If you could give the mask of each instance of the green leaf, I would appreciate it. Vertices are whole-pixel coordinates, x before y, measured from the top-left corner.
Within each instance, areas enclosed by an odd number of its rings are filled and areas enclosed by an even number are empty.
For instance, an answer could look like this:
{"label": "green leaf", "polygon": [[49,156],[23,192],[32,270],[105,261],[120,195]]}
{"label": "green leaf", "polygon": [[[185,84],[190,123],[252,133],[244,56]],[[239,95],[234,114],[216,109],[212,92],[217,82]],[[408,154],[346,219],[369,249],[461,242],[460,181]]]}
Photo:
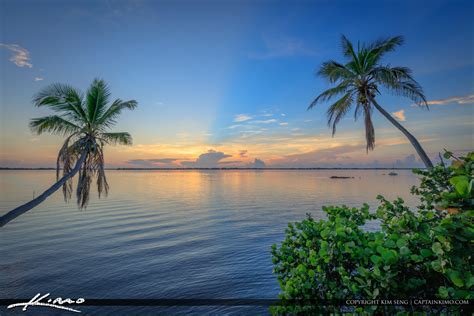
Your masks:
{"label": "green leaf", "polygon": [[447,273],[448,278],[458,287],[462,287],[464,286],[464,282],[459,271],[453,270],[448,270]]}
{"label": "green leaf", "polygon": [[323,239],[327,239],[328,235],[329,237],[330,231],[327,227],[325,230],[324,228],[323,232],[322,230],[320,234]]}
{"label": "green leaf", "polygon": [[327,250],[325,248],[321,248],[318,253],[321,257],[325,257],[327,254]]}
{"label": "green leaf", "polygon": [[407,240],[402,238],[403,239],[399,239],[396,243],[397,247],[402,248],[402,247],[406,247],[408,243]]}
{"label": "green leaf", "polygon": [[446,287],[442,286],[440,288],[439,286],[438,292],[440,297],[445,299],[449,297],[449,293]]}
{"label": "green leaf", "polygon": [[433,252],[431,250],[427,249],[421,249],[420,252],[423,257],[426,258],[432,255]]}
{"label": "green leaf", "polygon": [[445,154],[444,152],[443,157],[446,159],[450,159],[453,155],[453,153],[449,151],[446,151],[445,149]]}
{"label": "green leaf", "polygon": [[438,260],[436,260],[431,262],[431,266],[435,271],[439,272],[443,271],[442,270],[441,262]]}
{"label": "green leaf", "polygon": [[401,247],[400,250],[400,254],[404,256],[405,256],[411,253],[412,252],[408,249],[410,248],[405,247]]}
{"label": "green leaf", "polygon": [[379,290],[377,287],[375,290],[374,288],[373,294],[373,298],[376,298],[379,294]]}
{"label": "green leaf", "polygon": [[398,260],[398,257],[396,252],[392,250],[388,250],[382,253],[382,257],[385,263],[389,265],[393,264],[394,263]]}
{"label": "green leaf", "polygon": [[376,255],[372,255],[370,258],[370,259],[374,264],[378,265],[382,260],[382,258],[381,257]]}
{"label": "green leaf", "polygon": [[444,252],[440,243],[439,242],[435,242],[432,246],[432,250],[434,253],[438,255],[442,255]]}

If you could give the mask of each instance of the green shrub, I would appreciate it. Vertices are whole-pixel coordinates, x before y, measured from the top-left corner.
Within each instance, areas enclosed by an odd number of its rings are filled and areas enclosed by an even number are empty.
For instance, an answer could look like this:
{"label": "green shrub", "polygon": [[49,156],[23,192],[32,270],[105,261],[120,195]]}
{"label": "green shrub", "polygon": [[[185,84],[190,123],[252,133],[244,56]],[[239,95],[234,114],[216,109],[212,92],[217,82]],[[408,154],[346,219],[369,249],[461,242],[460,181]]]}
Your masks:
{"label": "green shrub", "polygon": [[[294,302],[360,299],[418,299],[422,298],[459,299],[474,299],[474,230],[472,200],[472,187],[473,179],[471,167],[474,159],[472,152],[467,157],[456,158],[450,167],[445,167],[443,163],[430,170],[415,170],[421,177],[421,186],[412,188],[414,194],[420,195],[422,204],[416,212],[409,209],[401,198],[391,202],[379,195],[380,206],[373,215],[366,204],[362,208],[334,207],[323,207],[328,219],[316,221],[309,215],[304,221],[288,225],[285,239],[280,246],[272,245],[274,269],[282,291],[280,298],[291,303],[272,309],[276,313],[305,313],[314,312],[314,306]],[[379,220],[380,230],[373,232],[367,231],[362,227],[368,220]],[[452,158],[452,153],[447,153],[446,157]]]}

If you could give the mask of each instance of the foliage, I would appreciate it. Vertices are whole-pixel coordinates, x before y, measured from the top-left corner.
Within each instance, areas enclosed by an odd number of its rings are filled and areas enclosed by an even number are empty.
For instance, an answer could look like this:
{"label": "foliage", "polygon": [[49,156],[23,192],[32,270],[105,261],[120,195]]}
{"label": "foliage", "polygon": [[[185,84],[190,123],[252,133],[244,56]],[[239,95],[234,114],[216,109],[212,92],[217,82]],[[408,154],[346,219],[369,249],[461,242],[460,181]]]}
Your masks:
{"label": "foliage", "polygon": [[[97,186],[99,197],[103,192],[107,195],[108,185],[105,174],[103,149],[106,144],[118,144],[129,145],[133,140],[128,132],[117,132],[113,133],[107,131],[115,124],[118,117],[123,110],[132,110],[136,108],[137,102],[133,100],[128,101],[116,100],[109,105],[110,91],[107,85],[103,80],[95,79],[90,86],[85,95],[76,89],[64,84],[53,84],[45,88],[34,97],[33,102],[38,107],[46,107],[57,114],[33,119],[29,122],[31,129],[38,134],[47,132],[67,137],[57,156],[57,180],[59,180],[61,168],[63,176],[69,174],[74,168],[74,164],[78,162],[84,153],[85,159],[79,170],[79,177],[77,187],[77,205],[82,208],[87,206],[89,198],[90,187],[93,177],[97,178]],[[64,200],[70,200],[72,193],[72,176],[63,186]]]}
{"label": "foliage", "polygon": [[[421,196],[423,207],[414,211],[405,206],[401,197],[392,202],[378,195],[380,205],[375,213],[370,213],[368,204],[360,208],[336,207],[323,207],[328,219],[316,221],[310,216],[301,222],[288,225],[285,239],[280,246],[272,245],[274,269],[282,291],[280,298],[293,303],[275,307],[274,313],[305,313],[314,312],[314,305],[303,303],[309,300],[316,303],[329,300],[366,299],[415,299],[426,298],[455,299],[474,298],[474,229],[472,201],[472,178],[471,167],[473,154],[469,153],[466,157],[456,158],[450,167],[445,169],[444,163],[431,170],[416,170],[422,176],[420,187],[413,188],[412,192]],[[440,211],[433,206],[447,202],[458,207],[459,212]],[[363,225],[376,219],[380,224],[379,231],[367,231]],[[465,184],[459,184],[463,180],[455,177],[468,177],[469,197],[464,190]]]}
{"label": "foliage", "polygon": [[444,159],[452,159],[451,165],[447,168],[443,160],[438,165],[431,169],[424,170],[418,169],[414,169],[414,173],[421,176],[421,182],[419,187],[412,187],[412,193],[420,196],[422,205],[418,206],[422,209],[426,208],[429,209],[446,210],[449,212],[457,212],[474,208],[473,183],[474,183],[472,175],[474,171],[474,153],[470,153],[464,157],[455,157],[450,151],[445,151]]}

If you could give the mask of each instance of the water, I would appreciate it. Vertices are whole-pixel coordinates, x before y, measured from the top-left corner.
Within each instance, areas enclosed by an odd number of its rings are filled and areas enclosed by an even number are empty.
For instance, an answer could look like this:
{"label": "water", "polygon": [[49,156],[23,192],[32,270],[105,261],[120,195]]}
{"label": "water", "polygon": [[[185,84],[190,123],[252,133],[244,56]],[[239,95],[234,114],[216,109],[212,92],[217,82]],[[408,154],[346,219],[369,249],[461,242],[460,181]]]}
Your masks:
{"label": "water", "polygon": [[[203,171],[192,170],[188,171],[107,171],[111,189],[108,197],[99,200],[94,192],[91,196],[91,202],[86,211],[79,211],[73,201],[66,205],[59,191],[41,205],[0,229],[0,298],[30,298],[39,292],[63,297],[106,298],[242,298],[275,299],[280,291],[272,269],[270,246],[283,240],[286,223],[301,220],[309,212],[316,218],[324,218],[320,206],[332,204],[360,206],[367,201],[373,209],[377,206],[376,195],[383,194],[388,198],[403,197],[409,205],[417,205],[417,200],[409,194],[409,188],[419,180],[409,171],[398,171],[398,176],[388,176],[386,171],[364,170],[329,170]],[[45,190],[55,179],[55,171],[0,171],[0,215]],[[162,307],[144,308],[93,307],[81,306],[81,311],[92,314],[128,314],[165,312],[174,314],[207,313],[266,314],[267,307],[184,307],[171,309]],[[354,179],[328,179],[331,175],[354,176]],[[39,311],[51,313],[50,309],[35,307]],[[5,306],[0,306],[0,316],[6,312]]]}

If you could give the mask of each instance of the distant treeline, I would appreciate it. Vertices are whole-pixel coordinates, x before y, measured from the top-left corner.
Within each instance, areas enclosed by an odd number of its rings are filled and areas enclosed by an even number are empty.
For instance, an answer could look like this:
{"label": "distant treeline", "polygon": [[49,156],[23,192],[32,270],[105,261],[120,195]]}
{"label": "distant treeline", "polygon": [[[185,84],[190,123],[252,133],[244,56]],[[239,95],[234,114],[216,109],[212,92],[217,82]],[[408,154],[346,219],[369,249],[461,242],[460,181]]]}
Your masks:
{"label": "distant treeline", "polygon": [[[331,168],[325,167],[303,168],[274,168],[270,167],[260,168],[250,168],[228,167],[221,168],[106,168],[106,170],[411,170],[414,168],[403,168],[397,167],[393,168],[389,167],[335,167]],[[39,168],[7,167],[0,167],[0,170],[56,170],[56,168]]]}

